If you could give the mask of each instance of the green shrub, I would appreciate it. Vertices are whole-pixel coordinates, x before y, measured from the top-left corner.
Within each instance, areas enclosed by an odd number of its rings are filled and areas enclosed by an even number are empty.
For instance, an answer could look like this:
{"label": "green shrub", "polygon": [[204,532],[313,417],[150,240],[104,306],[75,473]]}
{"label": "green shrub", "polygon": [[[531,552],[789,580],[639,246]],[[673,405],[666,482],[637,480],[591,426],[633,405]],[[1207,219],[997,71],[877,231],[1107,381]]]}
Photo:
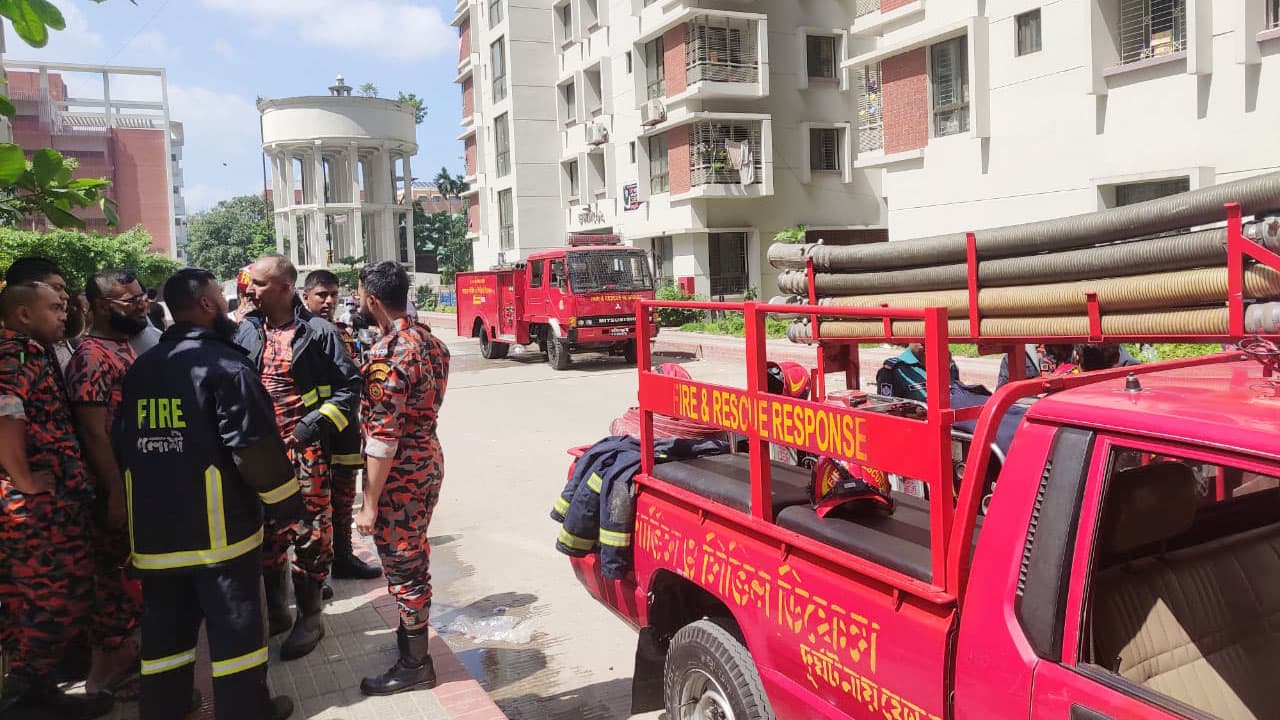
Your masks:
{"label": "green shrub", "polygon": [[[657,313],[659,325],[663,327],[680,327],[692,323],[699,322],[703,316],[702,311],[677,308],[659,308]],[[674,285],[665,285],[656,291],[656,299],[662,301],[691,301],[700,300],[697,296],[688,294]]]}

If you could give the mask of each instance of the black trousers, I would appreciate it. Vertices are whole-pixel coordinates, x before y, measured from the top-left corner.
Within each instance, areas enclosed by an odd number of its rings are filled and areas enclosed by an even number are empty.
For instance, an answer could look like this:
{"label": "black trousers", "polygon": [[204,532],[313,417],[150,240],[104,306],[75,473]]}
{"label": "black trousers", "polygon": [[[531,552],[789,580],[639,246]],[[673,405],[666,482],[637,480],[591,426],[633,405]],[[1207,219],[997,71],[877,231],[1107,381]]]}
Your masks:
{"label": "black trousers", "polygon": [[260,552],[256,550],[219,566],[143,573],[142,670],[140,720],[182,720],[190,709],[199,624],[204,620],[211,655],[216,720],[257,720],[269,718],[269,694],[267,686],[267,649]]}

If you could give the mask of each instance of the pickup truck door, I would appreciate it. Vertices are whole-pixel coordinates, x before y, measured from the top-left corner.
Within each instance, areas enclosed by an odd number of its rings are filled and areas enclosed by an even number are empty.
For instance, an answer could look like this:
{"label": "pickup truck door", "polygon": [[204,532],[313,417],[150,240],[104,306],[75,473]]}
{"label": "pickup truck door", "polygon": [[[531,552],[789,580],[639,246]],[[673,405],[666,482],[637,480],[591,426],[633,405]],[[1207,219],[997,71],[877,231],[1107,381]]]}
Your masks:
{"label": "pickup truck door", "polygon": [[[1248,480],[1265,487],[1280,470],[1196,448],[1101,434],[1096,441],[1078,517],[1093,520],[1079,523],[1074,549],[1066,560],[1071,564],[1069,586],[1065,594],[1059,657],[1041,659],[1035,667],[1030,713],[1031,720],[1204,720],[1214,717],[1261,717],[1265,712],[1250,695],[1249,684],[1223,657],[1231,658],[1225,651],[1205,661],[1210,652],[1199,647],[1193,626],[1204,622],[1201,616],[1220,617],[1222,604],[1211,602],[1215,595],[1196,585],[1204,579],[1167,570],[1149,582],[1143,563],[1153,551],[1162,564],[1166,558],[1162,551],[1135,550],[1130,561],[1111,560],[1107,571],[1124,578],[1108,590],[1135,631],[1094,628],[1090,618],[1094,602],[1104,602],[1093,586],[1095,573],[1102,574],[1097,549],[1106,544],[1103,512],[1110,479],[1122,472],[1155,463],[1182,463],[1195,469],[1198,509],[1251,491]],[[1180,677],[1199,688],[1178,700],[1100,665],[1097,633],[1108,633],[1106,642],[1124,647],[1130,662],[1150,663],[1168,675],[1156,675],[1152,681]],[[1186,598],[1190,608],[1164,604],[1169,591]],[[1170,563],[1178,563],[1176,551],[1168,556]],[[1138,606],[1142,598],[1152,605],[1148,609]]]}

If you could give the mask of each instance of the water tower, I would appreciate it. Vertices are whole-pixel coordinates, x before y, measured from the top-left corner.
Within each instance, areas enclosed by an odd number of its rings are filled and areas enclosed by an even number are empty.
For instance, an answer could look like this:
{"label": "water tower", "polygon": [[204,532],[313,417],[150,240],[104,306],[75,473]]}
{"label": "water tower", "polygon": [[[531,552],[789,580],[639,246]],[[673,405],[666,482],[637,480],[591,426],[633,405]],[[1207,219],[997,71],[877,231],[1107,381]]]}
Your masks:
{"label": "water tower", "polygon": [[345,258],[365,257],[368,263],[395,259],[414,272],[411,158],[417,150],[414,107],[392,100],[355,96],[340,74],[326,96],[306,96],[258,101],[262,124],[263,151],[271,165],[277,248],[301,268],[326,267]]}

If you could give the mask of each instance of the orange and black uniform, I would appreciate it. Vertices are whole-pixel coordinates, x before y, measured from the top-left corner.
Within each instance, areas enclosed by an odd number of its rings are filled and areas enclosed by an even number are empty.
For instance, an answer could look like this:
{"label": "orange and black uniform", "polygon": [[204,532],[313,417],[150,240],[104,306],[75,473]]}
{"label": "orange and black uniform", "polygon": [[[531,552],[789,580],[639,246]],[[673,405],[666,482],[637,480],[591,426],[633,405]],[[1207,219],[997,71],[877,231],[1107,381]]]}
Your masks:
{"label": "orange and black uniform", "polygon": [[378,504],[374,538],[391,594],[396,598],[403,627],[414,628],[428,621],[431,603],[428,527],[442,484],[444,472],[443,454],[437,435],[438,414],[445,394],[451,357],[447,346],[432,334],[428,327],[401,317],[374,346],[363,370],[365,381],[361,410],[366,456],[395,459]]}
{"label": "orange and black uniform", "polygon": [[140,356],[124,378],[122,407],[113,424],[112,445],[124,474],[133,562],[143,577],[142,720],[168,720],[185,716],[189,708],[198,629],[203,620],[208,633],[217,720],[257,720],[268,716],[267,659],[260,552],[264,513],[286,523],[301,517],[301,497],[277,428],[272,403],[242,349],[203,328],[179,323],[165,332],[159,345]]}
{"label": "orange and black uniform", "polygon": [[50,472],[56,481],[52,492],[33,494],[21,493],[0,468],[0,600],[3,632],[0,637],[12,660],[11,672],[42,681],[50,678],[70,641],[81,632],[88,615],[92,593],[91,516],[95,493],[82,461],[62,378],[53,356],[38,342],[9,330],[0,329],[0,415],[24,421],[27,459],[31,472]]}
{"label": "orange and black uniform", "polygon": [[[95,514],[93,555],[94,567],[93,606],[90,638],[93,645],[110,650],[117,649],[137,627],[141,617],[140,587],[137,581],[126,577],[130,551],[127,527],[113,531],[106,527],[104,498],[99,498]],[[111,421],[119,411],[123,391],[122,382],[127,371],[137,358],[129,341],[89,336],[77,348],[66,368],[66,380],[71,406],[103,406],[107,412],[107,432],[109,437]]]}

